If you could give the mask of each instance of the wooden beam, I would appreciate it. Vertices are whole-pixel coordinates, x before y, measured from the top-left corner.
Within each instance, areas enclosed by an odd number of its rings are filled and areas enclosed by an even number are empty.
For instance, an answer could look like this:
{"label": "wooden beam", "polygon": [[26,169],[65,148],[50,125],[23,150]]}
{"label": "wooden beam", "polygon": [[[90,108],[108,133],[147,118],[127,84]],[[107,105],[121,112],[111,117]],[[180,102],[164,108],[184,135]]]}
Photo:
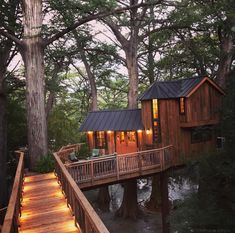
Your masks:
{"label": "wooden beam", "polygon": [[214,119],[212,120],[201,121],[191,122],[182,122],[180,123],[180,127],[185,128],[197,127],[207,125],[216,125],[220,123],[220,120],[218,119]]}

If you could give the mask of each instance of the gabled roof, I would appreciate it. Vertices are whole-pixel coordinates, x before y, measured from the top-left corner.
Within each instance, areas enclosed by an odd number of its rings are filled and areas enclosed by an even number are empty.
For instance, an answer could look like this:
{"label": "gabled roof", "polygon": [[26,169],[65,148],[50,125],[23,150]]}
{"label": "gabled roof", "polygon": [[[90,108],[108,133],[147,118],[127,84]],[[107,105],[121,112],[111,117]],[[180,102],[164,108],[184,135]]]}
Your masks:
{"label": "gabled roof", "polygon": [[189,97],[189,95],[195,92],[203,83],[207,81],[211,83],[217,90],[223,94],[224,94],[224,91],[213,81],[207,77],[194,77],[192,78],[182,79],[178,80],[166,81],[155,81],[143,94],[138,97],[138,100],[162,99],[167,99],[185,97]]}
{"label": "gabled roof", "polygon": [[116,131],[127,131],[144,129],[141,118],[141,109],[127,109],[125,110],[109,110],[97,111],[89,112],[88,115],[83,123],[80,128],[80,131],[109,131],[107,130]]}

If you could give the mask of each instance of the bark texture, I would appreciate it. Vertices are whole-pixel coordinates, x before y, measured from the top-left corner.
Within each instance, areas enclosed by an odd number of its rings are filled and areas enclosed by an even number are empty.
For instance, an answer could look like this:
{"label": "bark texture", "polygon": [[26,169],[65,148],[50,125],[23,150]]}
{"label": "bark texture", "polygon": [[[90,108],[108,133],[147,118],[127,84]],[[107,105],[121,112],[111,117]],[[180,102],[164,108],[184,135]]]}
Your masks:
{"label": "bark texture", "polygon": [[6,107],[6,96],[3,79],[4,77],[2,70],[0,70],[0,181],[1,185],[0,192],[0,208],[6,207],[7,203],[7,193],[6,172],[7,152],[7,132]]}
{"label": "bark texture", "polygon": [[103,187],[99,188],[98,196],[97,201],[99,208],[104,211],[109,211],[109,206],[111,198],[110,197],[108,186]]}
{"label": "bark texture", "polygon": [[2,50],[0,50],[0,182],[1,186],[0,191],[0,208],[4,207],[7,205],[8,199],[7,184],[6,180],[7,174],[7,170],[6,166],[7,160],[7,120],[6,116],[7,108],[7,96],[5,84],[5,78],[8,61],[10,57],[10,54],[13,43],[10,39],[8,39],[3,42],[2,46]]}
{"label": "bark texture", "polygon": [[232,33],[226,32],[228,33],[221,31],[223,30],[219,28],[218,32],[220,40],[220,53],[221,53],[220,57],[219,66],[216,78],[217,83],[222,87],[225,88],[225,80],[227,76],[231,70],[231,65],[233,58],[234,53],[233,44],[233,38],[231,34]]}
{"label": "bark texture", "polygon": [[150,199],[145,205],[148,209],[153,210],[155,211],[160,209],[161,207],[161,193],[160,180],[160,176],[158,175],[156,175],[152,177],[152,189],[150,197]]}
{"label": "bark texture", "polygon": [[30,0],[23,0],[24,33],[23,42],[22,56],[25,64],[26,72],[26,90],[27,112],[28,134],[28,141],[30,161],[30,165],[31,169],[35,169],[37,163],[41,157],[47,154],[47,129],[45,107],[45,93],[44,70],[44,51],[43,42],[41,37],[42,17],[42,0],[36,0],[32,1]]}
{"label": "bark texture", "polygon": [[134,180],[131,180],[125,183],[124,184],[124,191],[122,203],[119,209],[117,210],[116,215],[116,216],[125,218],[129,218],[136,219],[141,213],[141,211],[138,205],[137,200],[137,182],[134,178]]}
{"label": "bark texture", "polygon": [[160,182],[161,192],[162,198],[161,196],[162,202],[161,206],[162,220],[162,225],[163,233],[170,233],[170,218],[169,220],[170,214],[170,205],[169,201],[168,184],[168,176],[166,171],[160,173]]}

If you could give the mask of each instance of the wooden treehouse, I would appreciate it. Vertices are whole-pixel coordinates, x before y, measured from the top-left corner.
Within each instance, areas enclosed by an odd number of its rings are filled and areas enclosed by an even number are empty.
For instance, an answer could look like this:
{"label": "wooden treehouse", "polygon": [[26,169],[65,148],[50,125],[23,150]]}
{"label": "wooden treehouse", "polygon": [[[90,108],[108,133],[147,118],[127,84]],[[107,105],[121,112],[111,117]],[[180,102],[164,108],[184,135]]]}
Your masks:
{"label": "wooden treehouse", "polygon": [[210,150],[215,149],[217,136],[219,136],[218,125],[220,122],[220,115],[222,98],[225,93],[216,83],[207,77],[196,77],[192,78],[169,81],[157,81],[150,86],[138,99],[141,105],[141,109],[111,110],[89,112],[87,117],[79,130],[86,132],[90,149],[96,148],[100,149],[100,155],[117,153],[118,155],[151,149],[157,149],[172,145],[174,149],[174,155],[173,159],[175,164],[181,163],[183,159],[188,158],[199,152],[202,153]]}
{"label": "wooden treehouse", "polygon": [[[18,152],[19,160],[12,192],[2,230],[3,233],[18,232],[83,232],[108,233],[108,231],[83,194],[80,189],[87,189],[140,177],[152,175],[161,172],[161,176],[164,177],[164,171],[173,166],[183,164],[184,160],[191,157],[195,154],[209,151],[215,149],[217,136],[219,136],[218,126],[220,122],[220,113],[224,91],[214,82],[206,77],[202,78],[197,77],[173,81],[155,82],[138,98],[142,109],[120,110],[110,110],[90,112],[82,125],[80,129],[86,132],[90,149],[95,150],[98,156],[76,162],[65,163],[71,152],[79,151],[81,144],[70,145],[63,147],[53,155],[55,162],[55,173],[24,178],[24,152]],[[169,204],[167,196],[167,182],[163,182],[163,191],[166,195],[165,202]],[[162,214],[164,223],[166,208],[164,206]]]}

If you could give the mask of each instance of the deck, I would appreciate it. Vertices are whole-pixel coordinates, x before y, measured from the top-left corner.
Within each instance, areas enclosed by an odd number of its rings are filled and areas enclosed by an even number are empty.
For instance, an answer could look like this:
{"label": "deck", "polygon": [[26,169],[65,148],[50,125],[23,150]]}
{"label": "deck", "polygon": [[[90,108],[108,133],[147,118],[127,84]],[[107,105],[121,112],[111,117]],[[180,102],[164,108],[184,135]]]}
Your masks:
{"label": "deck", "polygon": [[20,233],[48,232],[52,233],[54,232],[58,233],[67,232],[80,232],[78,228],[75,226],[74,219],[72,215],[71,210],[68,208],[66,200],[58,183],[56,177],[53,172],[48,174],[29,176],[25,177],[23,193],[23,198],[21,212],[21,216],[19,220],[20,225],[19,230]]}
{"label": "deck", "polygon": [[[101,156],[100,158],[85,160],[78,162],[73,163],[66,165],[68,171],[74,180],[78,185],[82,189],[91,189],[100,186],[115,183],[119,183],[129,179],[140,178],[145,176],[149,176],[160,172],[166,170],[174,165],[174,153],[173,146],[170,145],[162,148],[150,150],[136,152],[127,154],[123,154],[115,156]],[[58,152],[59,157],[61,152],[64,157],[67,151]]]}

